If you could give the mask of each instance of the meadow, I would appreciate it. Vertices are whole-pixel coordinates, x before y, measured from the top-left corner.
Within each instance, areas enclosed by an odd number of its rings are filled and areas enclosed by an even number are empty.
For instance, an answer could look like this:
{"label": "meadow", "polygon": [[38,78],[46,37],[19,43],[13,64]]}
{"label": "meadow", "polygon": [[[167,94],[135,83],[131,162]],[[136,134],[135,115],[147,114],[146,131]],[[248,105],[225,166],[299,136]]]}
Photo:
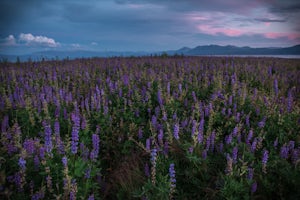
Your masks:
{"label": "meadow", "polygon": [[3,62],[0,65],[0,140],[0,199],[89,199],[270,199],[300,199],[300,59],[267,58],[207,57],[155,56],[157,57],[107,58],[79,59],[73,60],[12,63]]}

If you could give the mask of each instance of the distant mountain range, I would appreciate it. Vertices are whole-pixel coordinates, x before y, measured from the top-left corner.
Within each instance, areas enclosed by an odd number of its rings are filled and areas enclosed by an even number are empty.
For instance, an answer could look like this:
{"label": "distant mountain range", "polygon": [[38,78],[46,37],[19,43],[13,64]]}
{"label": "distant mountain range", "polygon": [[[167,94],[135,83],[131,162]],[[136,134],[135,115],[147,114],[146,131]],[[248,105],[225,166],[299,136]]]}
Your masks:
{"label": "distant mountain range", "polygon": [[76,58],[99,57],[129,56],[140,56],[159,55],[165,53],[169,55],[187,55],[191,56],[198,55],[300,55],[300,45],[290,47],[280,48],[258,48],[244,47],[240,47],[229,45],[225,46],[213,45],[206,45],[204,46],[198,46],[194,48],[183,47],[183,48],[177,50],[173,50],[153,52],[128,52],[106,51],[87,51],[83,50],[63,51],[45,51],[24,55],[0,55],[0,60],[6,60],[14,62],[18,59],[21,61],[25,61],[29,59],[36,60],[40,60],[44,59],[48,60],[55,59],[63,59],[68,58],[72,59]]}

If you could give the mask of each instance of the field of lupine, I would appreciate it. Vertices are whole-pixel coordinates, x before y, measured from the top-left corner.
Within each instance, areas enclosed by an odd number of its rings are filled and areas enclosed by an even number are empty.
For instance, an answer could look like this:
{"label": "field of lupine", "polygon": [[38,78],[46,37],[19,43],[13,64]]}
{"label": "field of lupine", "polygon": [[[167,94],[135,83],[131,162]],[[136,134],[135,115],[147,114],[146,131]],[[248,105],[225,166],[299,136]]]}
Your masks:
{"label": "field of lupine", "polygon": [[0,116],[1,124],[0,163],[0,199],[150,199],[300,199],[300,60],[273,58],[194,57],[143,57],[139,58],[104,58],[16,63],[0,63]]}

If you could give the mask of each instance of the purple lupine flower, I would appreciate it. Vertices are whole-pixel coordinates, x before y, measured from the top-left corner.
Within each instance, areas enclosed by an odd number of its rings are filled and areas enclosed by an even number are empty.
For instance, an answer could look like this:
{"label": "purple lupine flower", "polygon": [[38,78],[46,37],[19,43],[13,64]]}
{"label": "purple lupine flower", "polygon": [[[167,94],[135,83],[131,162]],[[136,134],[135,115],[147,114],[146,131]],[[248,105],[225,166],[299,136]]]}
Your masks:
{"label": "purple lupine flower", "polygon": [[237,126],[233,129],[232,134],[233,135],[231,136],[236,137],[238,133],[238,127]]}
{"label": "purple lupine flower", "polygon": [[94,194],[91,194],[88,198],[88,200],[94,200]]}
{"label": "purple lupine flower", "polygon": [[163,121],[167,121],[167,113],[165,112],[163,112],[163,118],[162,116]]}
{"label": "purple lupine flower", "polygon": [[31,139],[26,139],[23,143],[23,148],[26,150],[27,154],[31,155],[34,154],[35,150],[35,140]]}
{"label": "purple lupine flower", "polygon": [[155,129],[156,129],[157,125],[157,119],[155,115],[152,115],[151,122],[152,127]]}
{"label": "purple lupine flower", "polygon": [[300,148],[296,149],[293,149],[292,152],[291,159],[293,164],[296,164],[298,162],[300,154]]}
{"label": "purple lupine flower", "polygon": [[100,139],[98,134],[93,134],[92,137],[92,143],[93,147],[92,151],[93,153],[91,155],[91,159],[93,160],[98,158],[99,151],[99,147]]}
{"label": "purple lupine flower", "polygon": [[60,133],[60,126],[59,121],[56,120],[54,123],[54,133],[57,135],[61,134]]}
{"label": "purple lupine flower", "polygon": [[217,149],[219,153],[222,153],[223,151],[224,146],[223,142],[220,142],[218,146],[218,149]]}
{"label": "purple lupine flower", "polygon": [[63,166],[66,168],[68,164],[68,160],[66,156],[65,155],[62,159]]}
{"label": "purple lupine flower", "polygon": [[197,102],[197,97],[195,91],[192,91],[192,97],[194,102]]}
{"label": "purple lupine flower", "polygon": [[146,140],[146,150],[149,151],[150,151],[151,145],[151,140],[152,139],[148,138]]}
{"label": "purple lupine flower", "polygon": [[210,147],[211,143],[211,138],[208,136],[206,139],[206,146],[205,150],[207,150],[208,151]]}
{"label": "purple lupine flower", "polygon": [[232,139],[232,134],[228,134],[230,135],[225,136],[225,143],[227,144],[231,144],[233,137]]}
{"label": "purple lupine flower", "polygon": [[52,142],[52,131],[50,126],[47,122],[43,122],[44,131],[45,137],[45,146],[47,153],[51,153],[53,147]]}
{"label": "purple lupine flower", "polygon": [[230,117],[232,114],[231,108],[228,108],[227,112],[227,116]]}
{"label": "purple lupine flower", "polygon": [[159,140],[160,145],[163,145],[163,140],[164,134],[162,129],[159,129],[159,133],[157,137],[158,137],[158,142]]}
{"label": "purple lupine flower", "polygon": [[165,156],[168,155],[169,149],[169,145],[167,139],[164,144],[163,152]]}
{"label": "purple lupine flower", "polygon": [[228,105],[231,106],[233,101],[233,97],[234,96],[230,95],[228,101]]}
{"label": "purple lupine flower", "polygon": [[210,141],[211,151],[214,151],[215,140],[216,136],[215,131],[212,131],[211,135],[210,136]]}
{"label": "purple lupine flower", "polygon": [[226,174],[231,174],[233,169],[232,166],[233,161],[229,154],[227,152],[226,156],[227,164],[225,171]]}
{"label": "purple lupine flower", "polygon": [[288,149],[287,145],[283,145],[280,150],[280,157],[284,159],[287,159],[289,155],[289,147]]}
{"label": "purple lupine flower", "polygon": [[256,137],[255,137],[252,143],[251,148],[251,152],[254,153],[255,152],[258,140]]}
{"label": "purple lupine flower", "polygon": [[188,148],[188,151],[191,155],[193,152],[194,148],[192,146]]}
{"label": "purple lupine flower", "polygon": [[76,154],[77,153],[79,137],[80,123],[80,119],[76,114],[72,113],[72,118],[73,124],[71,136],[72,136],[71,139],[71,152],[72,154]]}
{"label": "purple lupine flower", "polygon": [[90,167],[86,169],[85,172],[85,178],[88,179],[90,178],[91,172],[91,168]]}
{"label": "purple lupine flower", "polygon": [[178,140],[179,138],[179,126],[177,122],[174,126],[174,129],[173,134],[175,139]]}
{"label": "purple lupine flower", "polygon": [[289,141],[289,145],[288,143],[289,150],[293,150],[295,146],[295,141]]}
{"label": "purple lupine flower", "polygon": [[178,89],[180,94],[182,93],[182,84],[180,82],[178,85]]}
{"label": "purple lupine flower", "polygon": [[23,170],[25,171],[26,167],[26,160],[22,157],[20,157],[18,163],[19,167]]}
{"label": "purple lupine flower", "polygon": [[274,88],[275,96],[277,97],[279,92],[278,87],[278,81],[276,78],[274,81]]}
{"label": "purple lupine flower", "polygon": [[276,137],[276,139],[273,144],[273,145],[276,149],[278,145],[278,137]]}
{"label": "purple lupine flower", "polygon": [[235,118],[236,123],[238,123],[240,120],[240,114],[241,113],[237,112]]}
{"label": "purple lupine flower", "polygon": [[43,191],[40,191],[36,192],[36,193],[32,195],[31,200],[37,200],[44,199],[45,194],[44,193]]}
{"label": "purple lupine flower", "polygon": [[164,105],[163,104],[163,100],[162,97],[161,92],[162,91],[158,90],[157,95],[157,99],[160,106]]}
{"label": "purple lupine flower", "polygon": [[34,158],[34,167],[35,171],[38,171],[40,165],[40,161],[38,155],[35,155]]}
{"label": "purple lupine flower", "polygon": [[196,120],[193,120],[192,123],[192,127],[191,136],[193,137],[196,131],[197,126],[196,128],[197,123]]}
{"label": "purple lupine flower", "polygon": [[175,192],[176,184],[176,179],[175,164],[173,163],[171,163],[169,167],[170,184],[170,198],[171,200],[174,192]]}
{"label": "purple lupine flower", "polygon": [[175,112],[172,117],[173,120],[176,120],[177,118],[177,113]]}
{"label": "purple lupine flower", "polygon": [[254,169],[250,167],[248,167],[248,171],[247,178],[248,180],[252,180],[253,179]]}
{"label": "purple lupine flower", "polygon": [[263,119],[258,123],[258,127],[261,128],[263,128],[265,126],[266,118],[267,117],[263,117]]}
{"label": "purple lupine flower", "polygon": [[42,160],[46,159],[45,158],[45,151],[46,151],[45,147],[40,147],[39,151],[39,155]]}
{"label": "purple lupine flower", "polygon": [[257,182],[256,181],[252,183],[254,184],[251,185],[251,192],[252,194],[256,192],[257,188]]}
{"label": "purple lupine flower", "polygon": [[142,128],[139,128],[138,133],[138,137],[140,141],[143,137],[143,132]]}
{"label": "purple lupine flower", "polygon": [[253,135],[253,130],[251,129],[248,134],[246,141],[247,144],[250,144],[250,140],[252,139]]}
{"label": "purple lupine flower", "polygon": [[156,166],[157,153],[157,149],[155,148],[154,147],[151,151],[151,159],[150,160],[152,165],[155,166]]}
{"label": "purple lupine flower", "polygon": [[264,150],[262,160],[262,164],[265,165],[266,165],[269,157],[269,153],[268,150]]}
{"label": "purple lupine flower", "polygon": [[232,155],[233,163],[237,163],[238,152],[238,148],[239,147],[235,146],[232,151]]}
{"label": "purple lupine flower", "polygon": [[292,111],[293,105],[293,99],[292,90],[289,90],[288,94],[287,105],[287,111],[290,113]]}
{"label": "purple lupine flower", "polygon": [[246,117],[246,122],[245,122],[247,127],[250,127],[250,116],[249,113]]}
{"label": "purple lupine flower", "polygon": [[167,94],[170,95],[170,82],[168,82],[167,85]]}

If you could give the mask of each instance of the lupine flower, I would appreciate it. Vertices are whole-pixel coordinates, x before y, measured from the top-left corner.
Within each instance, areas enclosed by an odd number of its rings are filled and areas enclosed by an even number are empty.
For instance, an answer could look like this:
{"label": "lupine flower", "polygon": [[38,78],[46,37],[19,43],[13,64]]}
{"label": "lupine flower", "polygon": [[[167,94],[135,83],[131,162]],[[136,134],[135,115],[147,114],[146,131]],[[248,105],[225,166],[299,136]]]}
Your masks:
{"label": "lupine flower", "polygon": [[158,137],[158,141],[161,146],[163,145],[163,136],[164,138],[163,130],[161,129],[159,129],[159,133],[157,137]]}
{"label": "lupine flower", "polygon": [[288,93],[287,106],[287,111],[290,113],[292,111],[293,103],[293,97],[292,92],[290,89]]}
{"label": "lupine flower", "polygon": [[250,115],[247,115],[246,118],[246,122],[245,122],[248,128],[249,126],[250,128]]}
{"label": "lupine flower", "polygon": [[253,179],[254,169],[250,167],[248,169],[247,179],[250,180],[252,180]]}
{"label": "lupine flower", "polygon": [[68,163],[67,157],[65,155],[62,159],[63,166],[66,168]]}
{"label": "lupine flower", "polygon": [[90,155],[91,160],[97,159],[98,157],[99,151],[99,147],[100,139],[98,134],[93,134],[92,137],[92,142],[93,148]]}
{"label": "lupine flower", "polygon": [[169,168],[170,184],[170,190],[169,195],[170,199],[173,199],[173,195],[175,191],[176,185],[176,173],[174,167],[175,169],[175,165],[172,163],[171,163]]}
{"label": "lupine flower", "polygon": [[257,138],[254,138],[254,139],[251,146],[251,152],[254,153],[256,149],[257,143],[258,142]]}
{"label": "lupine flower", "polygon": [[225,136],[225,143],[227,144],[231,144],[233,137],[232,139],[232,134],[228,134],[230,135]]}
{"label": "lupine flower", "polygon": [[235,146],[232,151],[232,155],[233,163],[236,163],[237,162],[238,152],[238,148],[239,147]]}
{"label": "lupine flower", "polygon": [[152,115],[151,122],[152,127],[155,129],[156,129],[157,123],[157,119],[155,115]]}
{"label": "lupine flower", "polygon": [[152,183],[155,184],[156,182],[156,167],[157,153],[157,149],[155,148],[153,148],[151,152],[151,156],[150,160],[152,165],[151,171],[151,175]]}
{"label": "lupine flower", "polygon": [[263,168],[263,172],[266,173],[266,165],[268,160],[269,154],[268,156],[268,151],[266,150],[264,150],[262,160]]}
{"label": "lupine flower", "polygon": [[35,150],[35,140],[31,139],[26,139],[23,143],[23,148],[26,150],[27,154],[31,155],[34,154]]}
{"label": "lupine flower", "polygon": [[295,146],[295,141],[289,141],[289,145],[288,143],[289,150],[293,150]]}
{"label": "lupine flower", "polygon": [[167,139],[164,144],[163,152],[165,156],[167,156],[169,151],[169,147]]}
{"label": "lupine flower", "polygon": [[246,141],[247,144],[249,144],[251,139],[252,139],[253,135],[253,130],[251,129],[248,134]]}
{"label": "lupine flower", "polygon": [[192,138],[195,133],[196,129],[196,124],[197,126],[196,120],[193,120],[192,123],[192,129],[191,134]]}
{"label": "lupine flower", "polygon": [[91,172],[91,168],[87,168],[85,171],[85,178],[88,179],[90,178]]}
{"label": "lupine flower", "polygon": [[289,148],[285,145],[283,145],[280,150],[280,157],[284,159],[287,159],[289,155]]}
{"label": "lupine flower", "polygon": [[151,145],[151,140],[152,139],[148,138],[146,140],[146,147],[147,151],[150,151]]}
{"label": "lupine flower", "polygon": [[36,172],[38,170],[40,165],[40,161],[38,155],[35,155],[34,158],[34,168]]}
{"label": "lupine flower", "polygon": [[179,138],[179,126],[177,122],[174,126],[174,129],[173,134],[175,139],[178,140]]}
{"label": "lupine flower", "polygon": [[237,126],[233,129],[232,134],[233,135],[231,136],[236,137],[238,133],[238,127]]}
{"label": "lupine flower", "polygon": [[265,126],[266,118],[265,116],[258,124],[259,129],[260,128],[263,128]]}
{"label": "lupine flower", "polygon": [[278,92],[279,94],[278,89],[278,82],[276,78],[274,81],[274,90],[275,96],[278,96]]}
{"label": "lupine flower", "polygon": [[273,145],[276,149],[278,145],[278,137],[277,137],[273,144]]}
{"label": "lupine flower", "polygon": [[233,169],[232,164],[233,164],[233,160],[228,153],[226,156],[227,164],[226,171],[225,169],[226,174],[231,174]]}
{"label": "lupine flower", "polygon": [[59,121],[56,120],[54,123],[54,133],[58,135],[60,134],[60,126]]}
{"label": "lupine flower", "polygon": [[20,157],[18,163],[19,167],[23,170],[27,169],[26,168],[26,160],[24,158]]}
{"label": "lupine flower", "polygon": [[72,113],[72,118],[73,124],[71,136],[72,136],[71,141],[71,152],[72,154],[76,154],[77,153],[79,137],[80,121],[80,119],[76,114]]}
{"label": "lupine flower", "polygon": [[163,104],[162,95],[161,97],[161,92],[162,91],[158,90],[157,95],[157,99],[160,106],[164,105]]}
{"label": "lupine flower", "polygon": [[44,129],[45,139],[45,146],[47,153],[50,153],[51,152],[53,147],[52,144],[52,131],[50,126],[47,122],[43,122]]}
{"label": "lupine flower", "polygon": [[257,182],[255,181],[251,186],[251,192],[252,194],[256,192],[257,188]]}
{"label": "lupine flower", "polygon": [[143,132],[142,128],[139,128],[138,133],[138,137],[140,141],[143,137]]}
{"label": "lupine flower", "polygon": [[300,148],[296,149],[293,149],[292,152],[291,159],[293,164],[296,164],[299,160],[300,152]]}
{"label": "lupine flower", "polygon": [[94,194],[91,194],[88,198],[88,200],[94,200]]}

